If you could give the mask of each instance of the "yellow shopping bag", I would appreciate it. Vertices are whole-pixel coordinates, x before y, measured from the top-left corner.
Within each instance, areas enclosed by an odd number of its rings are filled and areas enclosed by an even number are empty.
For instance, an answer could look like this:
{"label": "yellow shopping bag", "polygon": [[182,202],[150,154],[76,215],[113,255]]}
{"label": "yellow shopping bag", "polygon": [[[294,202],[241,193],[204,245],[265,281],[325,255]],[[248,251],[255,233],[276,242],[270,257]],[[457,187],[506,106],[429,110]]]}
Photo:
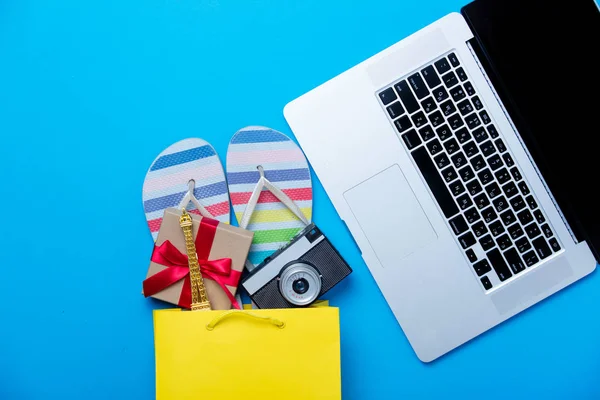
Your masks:
{"label": "yellow shopping bag", "polygon": [[156,364],[156,399],[161,400],[205,399],[244,400],[341,399],[339,309],[331,307],[314,307],[316,308],[213,311],[155,310],[154,317]]}

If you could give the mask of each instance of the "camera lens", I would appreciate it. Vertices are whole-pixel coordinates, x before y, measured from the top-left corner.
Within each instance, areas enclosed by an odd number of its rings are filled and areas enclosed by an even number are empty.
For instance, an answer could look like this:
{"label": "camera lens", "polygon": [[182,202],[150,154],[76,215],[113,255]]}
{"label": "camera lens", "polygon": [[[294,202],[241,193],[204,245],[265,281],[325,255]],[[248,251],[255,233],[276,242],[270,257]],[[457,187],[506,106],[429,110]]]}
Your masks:
{"label": "camera lens", "polygon": [[287,264],[281,271],[279,277],[279,290],[285,300],[294,305],[299,306],[307,306],[314,302],[320,294],[322,287],[321,275],[313,265],[304,261],[296,260]]}
{"label": "camera lens", "polygon": [[309,285],[308,281],[304,278],[300,278],[300,279],[295,280],[292,285],[293,290],[298,294],[303,294],[307,292],[309,287]]}

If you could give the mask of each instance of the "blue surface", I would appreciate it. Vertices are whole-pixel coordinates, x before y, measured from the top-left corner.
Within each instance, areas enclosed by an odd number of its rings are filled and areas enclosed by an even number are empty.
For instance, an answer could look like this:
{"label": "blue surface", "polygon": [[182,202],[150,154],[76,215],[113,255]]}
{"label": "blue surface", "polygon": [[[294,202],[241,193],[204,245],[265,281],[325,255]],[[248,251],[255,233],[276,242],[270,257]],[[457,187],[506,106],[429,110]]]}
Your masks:
{"label": "blue surface", "polygon": [[[196,136],[209,140],[224,161],[228,141],[235,131],[247,125],[265,125],[290,134],[281,112],[285,103],[463,4],[464,0],[374,1],[156,0],[51,1],[3,0],[0,5],[0,204],[3,214],[0,232],[1,271],[0,310],[0,399],[105,399],[109,398],[146,399],[154,396],[154,364],[151,310],[163,305],[139,295],[152,246],[142,207],[141,190],[145,172],[157,154],[176,140]],[[341,307],[343,399],[426,398],[600,398],[600,332],[598,272],[430,365],[417,360],[319,182],[315,180],[315,219],[354,268],[355,273],[328,296],[332,304]]]}

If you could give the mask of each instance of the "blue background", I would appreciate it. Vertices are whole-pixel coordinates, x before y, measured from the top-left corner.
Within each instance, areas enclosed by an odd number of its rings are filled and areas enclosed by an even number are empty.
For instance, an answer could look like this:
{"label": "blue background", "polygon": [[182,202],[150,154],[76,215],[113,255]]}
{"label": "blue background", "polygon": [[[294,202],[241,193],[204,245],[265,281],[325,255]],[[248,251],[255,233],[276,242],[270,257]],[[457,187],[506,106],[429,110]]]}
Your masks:
{"label": "blue background", "polygon": [[[0,221],[0,399],[78,398],[97,399],[115,398],[146,399],[154,397],[154,360],[151,310],[165,305],[140,296],[141,281],[145,277],[152,244],[142,208],[141,189],[146,170],[160,151],[177,140],[199,136],[212,143],[224,161],[228,141],[235,131],[247,125],[265,125],[292,135],[282,115],[283,106],[294,98],[451,11],[459,10],[465,0],[373,1],[159,0],[47,1],[3,0],[0,4],[0,203],[3,217]],[[598,314],[600,274],[596,273],[431,364],[418,361],[321,186],[315,178],[315,219],[356,271],[327,297],[341,308],[343,399],[424,398],[543,398],[599,398],[600,320]]]}

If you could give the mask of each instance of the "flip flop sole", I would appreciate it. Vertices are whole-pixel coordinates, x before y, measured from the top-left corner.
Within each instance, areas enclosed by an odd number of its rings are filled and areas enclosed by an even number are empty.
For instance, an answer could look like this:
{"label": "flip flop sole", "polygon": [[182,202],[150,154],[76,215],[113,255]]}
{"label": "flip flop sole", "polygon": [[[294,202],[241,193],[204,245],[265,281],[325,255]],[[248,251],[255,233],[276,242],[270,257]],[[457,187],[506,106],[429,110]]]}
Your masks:
{"label": "flip flop sole", "polygon": [[[247,127],[237,132],[232,138],[228,147],[226,167],[230,195],[237,221],[241,220],[249,199],[260,177],[257,166],[261,164],[265,172],[265,177],[280,189],[295,202],[305,216],[310,221],[312,217],[312,184],[307,161],[301,149],[287,136],[270,128],[260,127]],[[304,226],[300,220],[268,190],[264,189],[261,193],[247,228],[255,233],[248,259],[254,265],[258,264],[275,251],[290,241]]]}
{"label": "flip flop sole", "polygon": [[[230,223],[230,206],[228,190],[223,169],[217,154],[212,146],[202,139],[192,138],[180,141],[168,147],[155,159],[147,173],[143,187],[143,205],[147,220],[153,239],[156,240],[164,212],[166,208],[178,206],[188,190],[188,182],[193,179],[195,183],[194,195],[203,206],[219,221]],[[191,202],[187,208],[190,212],[199,214],[199,212]]]}

